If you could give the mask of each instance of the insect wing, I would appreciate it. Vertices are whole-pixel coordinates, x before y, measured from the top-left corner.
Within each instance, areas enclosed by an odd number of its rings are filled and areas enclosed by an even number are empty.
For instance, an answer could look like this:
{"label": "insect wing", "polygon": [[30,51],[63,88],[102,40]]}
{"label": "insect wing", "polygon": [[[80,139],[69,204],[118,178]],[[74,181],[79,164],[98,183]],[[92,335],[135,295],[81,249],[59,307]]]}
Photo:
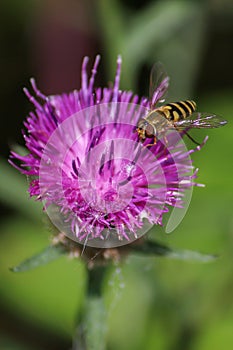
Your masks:
{"label": "insect wing", "polygon": [[151,106],[154,107],[158,103],[164,103],[165,97],[166,94],[169,86],[169,78],[165,69],[162,63],[158,62],[153,65],[150,76],[150,80],[149,95],[151,103]]}
{"label": "insect wing", "polygon": [[183,120],[178,121],[174,123],[175,127],[176,127],[181,130],[184,129],[195,128],[199,129],[204,128],[202,129],[209,128],[217,128],[223,126],[228,122],[219,116],[212,114],[195,112],[189,117]]}

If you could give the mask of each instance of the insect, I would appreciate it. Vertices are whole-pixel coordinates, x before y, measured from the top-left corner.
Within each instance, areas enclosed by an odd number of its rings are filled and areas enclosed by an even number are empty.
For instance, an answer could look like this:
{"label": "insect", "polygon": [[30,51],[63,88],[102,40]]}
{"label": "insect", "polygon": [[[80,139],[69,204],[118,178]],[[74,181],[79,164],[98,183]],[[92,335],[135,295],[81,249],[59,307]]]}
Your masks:
{"label": "insect", "polygon": [[137,123],[136,131],[138,134],[140,141],[143,142],[147,139],[153,139],[153,143],[147,144],[146,147],[156,144],[159,139],[164,136],[168,129],[174,129],[185,134],[195,143],[199,145],[187,132],[189,129],[216,128],[225,125],[227,121],[216,115],[212,114],[195,112],[196,108],[196,103],[191,100],[180,101],[166,104],[156,108],[157,103],[163,103],[169,84],[169,79],[163,66],[161,63],[156,63],[152,69],[150,79],[150,97],[151,99],[149,112],[142,118]]}

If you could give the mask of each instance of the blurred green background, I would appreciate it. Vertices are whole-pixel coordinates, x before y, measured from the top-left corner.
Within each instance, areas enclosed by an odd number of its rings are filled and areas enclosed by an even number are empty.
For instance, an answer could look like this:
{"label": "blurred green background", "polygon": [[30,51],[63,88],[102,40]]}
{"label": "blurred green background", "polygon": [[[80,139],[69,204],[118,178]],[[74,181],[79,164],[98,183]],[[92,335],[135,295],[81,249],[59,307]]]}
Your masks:
{"label": "blurred green background", "polygon": [[[24,118],[31,108],[22,91],[23,86],[29,86],[29,77],[34,76],[41,90],[48,94],[60,93],[80,86],[80,68],[83,55],[90,55],[92,62],[96,53],[100,53],[102,57],[97,83],[103,86],[114,78],[117,54],[121,53],[123,60],[121,89],[130,89],[142,95],[148,95],[149,72],[153,63],[158,60],[163,62],[171,78],[171,86],[169,95],[172,100],[190,98],[196,100],[200,111],[213,112],[229,120],[229,124],[222,129],[209,131],[209,141],[202,151],[193,155],[195,167],[200,168],[198,182],[207,184],[205,188],[195,188],[189,210],[180,226],[168,236],[157,226],[150,235],[174,248],[195,250],[205,253],[214,253],[220,255],[216,261],[206,264],[156,258],[145,258],[134,256],[117,269],[112,268],[104,286],[106,302],[109,312],[108,350],[153,350],[229,350],[233,348],[233,224],[232,207],[233,199],[232,152],[233,42],[233,10],[232,1],[222,0],[197,1],[89,0],[2,0],[0,6],[1,131],[0,196],[0,349],[71,349],[76,317],[83,303],[86,285],[86,272],[82,262],[62,258],[50,264],[31,271],[17,274],[10,272],[9,268],[38,252],[48,245],[50,234],[41,213],[41,206],[28,198],[26,179],[7,164],[8,149],[17,143],[24,145],[20,132]],[[205,135],[205,131],[191,132],[195,138],[201,141]]]}

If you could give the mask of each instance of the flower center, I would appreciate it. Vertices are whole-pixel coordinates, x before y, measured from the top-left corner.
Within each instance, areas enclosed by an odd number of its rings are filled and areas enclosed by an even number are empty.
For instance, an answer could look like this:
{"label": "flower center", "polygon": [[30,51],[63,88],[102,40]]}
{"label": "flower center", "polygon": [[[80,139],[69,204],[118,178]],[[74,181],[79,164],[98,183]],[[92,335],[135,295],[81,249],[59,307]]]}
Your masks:
{"label": "flower center", "polygon": [[110,189],[105,192],[104,191],[103,198],[104,200],[108,202],[112,202],[116,200],[118,196],[118,195],[117,191],[112,188]]}
{"label": "flower center", "polygon": [[134,192],[134,188],[131,182],[126,182],[122,187],[116,179],[112,178],[104,179],[98,176],[92,180],[91,185],[87,191],[82,191],[82,196],[83,194],[87,201],[88,197],[90,206],[98,210],[103,211],[107,213],[111,213],[120,211],[125,209],[132,199],[133,194]]}

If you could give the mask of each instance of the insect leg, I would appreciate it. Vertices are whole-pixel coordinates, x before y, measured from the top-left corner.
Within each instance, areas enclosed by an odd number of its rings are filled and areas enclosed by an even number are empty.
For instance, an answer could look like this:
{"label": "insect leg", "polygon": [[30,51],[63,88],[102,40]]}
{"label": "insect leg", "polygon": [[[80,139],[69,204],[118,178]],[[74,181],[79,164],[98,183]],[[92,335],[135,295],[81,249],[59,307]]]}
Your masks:
{"label": "insect leg", "polygon": [[146,145],[145,147],[150,147],[156,144],[157,143],[157,139],[155,135],[153,139],[154,139],[154,142]]}
{"label": "insect leg", "polygon": [[179,127],[178,128],[175,124],[174,126],[175,128],[181,135],[184,134],[195,144],[199,146],[200,146],[200,143],[198,142],[193,138],[189,135],[187,131],[183,129],[184,130],[180,130]]}
{"label": "insect leg", "polygon": [[188,132],[183,130],[183,133],[194,143],[199,146],[200,146],[200,143],[193,139],[188,133]]}

